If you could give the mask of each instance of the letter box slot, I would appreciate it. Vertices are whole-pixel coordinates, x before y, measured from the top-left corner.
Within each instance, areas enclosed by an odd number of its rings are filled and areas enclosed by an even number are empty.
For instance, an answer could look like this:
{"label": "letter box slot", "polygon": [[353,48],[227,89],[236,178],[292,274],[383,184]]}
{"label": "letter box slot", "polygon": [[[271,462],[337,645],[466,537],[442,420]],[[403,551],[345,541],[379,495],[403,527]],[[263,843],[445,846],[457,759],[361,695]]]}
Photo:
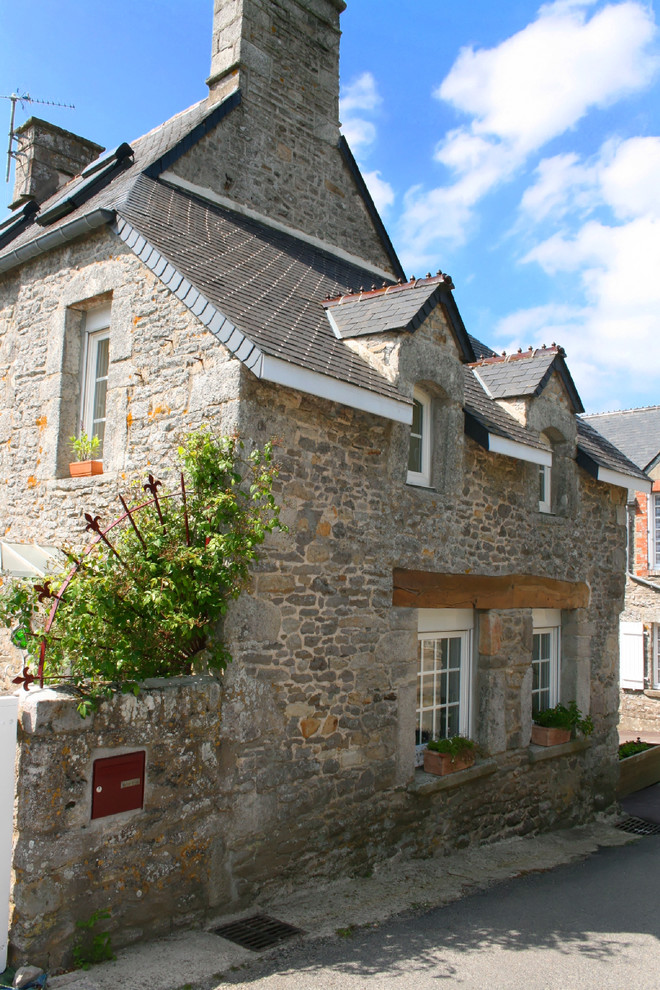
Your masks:
{"label": "letter box slot", "polygon": [[144,751],[95,760],[93,766],[92,803],[92,819],[100,818],[143,807],[145,756]]}

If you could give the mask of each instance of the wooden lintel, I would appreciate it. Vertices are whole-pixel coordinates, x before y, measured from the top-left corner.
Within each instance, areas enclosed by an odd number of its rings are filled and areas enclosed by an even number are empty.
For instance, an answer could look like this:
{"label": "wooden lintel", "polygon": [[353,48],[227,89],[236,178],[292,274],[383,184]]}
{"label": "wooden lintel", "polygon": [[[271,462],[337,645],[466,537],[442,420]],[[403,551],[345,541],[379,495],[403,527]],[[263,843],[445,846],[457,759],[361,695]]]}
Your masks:
{"label": "wooden lintel", "polygon": [[583,582],[571,582],[530,575],[487,576],[474,574],[443,574],[394,568],[393,604],[397,606],[421,608],[461,608],[494,609],[544,608],[573,609],[587,607],[590,599],[589,586]]}

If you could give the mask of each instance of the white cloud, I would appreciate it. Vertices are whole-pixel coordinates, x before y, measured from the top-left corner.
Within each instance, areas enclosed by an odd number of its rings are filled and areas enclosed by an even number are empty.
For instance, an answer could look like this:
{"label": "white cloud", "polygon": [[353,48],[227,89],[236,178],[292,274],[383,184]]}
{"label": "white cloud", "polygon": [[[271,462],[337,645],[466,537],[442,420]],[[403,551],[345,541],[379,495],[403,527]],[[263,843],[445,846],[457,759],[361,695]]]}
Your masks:
{"label": "white cloud", "polygon": [[340,97],[340,116],[342,120],[342,131],[353,151],[356,155],[365,154],[368,148],[376,141],[377,131],[375,124],[366,118],[364,114],[374,113],[382,103],[382,99],[379,94],[374,76],[368,72],[364,72],[352,82],[343,88]]}
{"label": "white cloud", "polygon": [[[476,203],[499,184],[512,178],[534,152],[575,125],[592,108],[605,106],[649,84],[659,62],[648,50],[656,30],[651,11],[637,0],[605,5],[588,19],[587,10],[596,0],[557,0],[541,7],[535,21],[493,49],[463,49],[435,95],[472,119],[447,133],[436,148],[435,158],[454,175],[451,184],[428,191],[417,188],[409,191],[400,230],[407,251],[429,253],[442,239],[461,244],[471,230]],[[541,213],[562,202],[558,172],[574,163],[562,161],[546,167],[545,184],[529,195],[526,206]],[[570,176],[575,190],[582,180],[576,173]]]}
{"label": "white cloud", "polygon": [[379,213],[383,213],[393,204],[395,197],[394,191],[391,185],[381,177],[380,171],[376,170],[368,173],[363,173],[363,177]]}
{"label": "white cloud", "polygon": [[529,252],[524,261],[538,263],[556,282],[558,296],[581,295],[584,303],[572,306],[566,304],[532,308],[514,313],[500,321],[496,329],[497,340],[508,350],[555,340],[566,348],[571,369],[584,401],[595,409],[601,407],[626,384],[633,381],[638,395],[647,395],[646,401],[657,401],[657,389],[660,378],[660,348],[659,343],[660,283],[657,272],[660,255],[660,215],[639,217],[616,227],[594,220],[586,222],[575,235],[555,234]]}
{"label": "white cloud", "polygon": [[[368,72],[364,72],[352,82],[343,88],[340,97],[340,115],[342,119],[342,131],[357,159],[366,157],[377,136],[377,128],[374,122],[366,118],[366,114],[376,114],[382,102],[374,76]],[[362,174],[379,213],[385,211],[393,204],[395,197],[394,189],[382,176],[380,170],[373,170]]]}
{"label": "white cloud", "polygon": [[364,72],[356,79],[342,89],[340,100],[340,116],[348,116],[356,111],[372,111],[378,108],[383,101],[378,91],[376,82],[372,73]]}
{"label": "white cloud", "polygon": [[557,223],[571,212],[584,215],[600,206],[608,207],[617,220],[626,220],[641,216],[660,216],[660,138],[655,136],[633,138],[622,142],[609,140],[591,160],[584,164],[574,152],[542,160],[536,170],[536,181],[526,189],[521,200],[520,209],[525,218],[538,222],[550,218]]}

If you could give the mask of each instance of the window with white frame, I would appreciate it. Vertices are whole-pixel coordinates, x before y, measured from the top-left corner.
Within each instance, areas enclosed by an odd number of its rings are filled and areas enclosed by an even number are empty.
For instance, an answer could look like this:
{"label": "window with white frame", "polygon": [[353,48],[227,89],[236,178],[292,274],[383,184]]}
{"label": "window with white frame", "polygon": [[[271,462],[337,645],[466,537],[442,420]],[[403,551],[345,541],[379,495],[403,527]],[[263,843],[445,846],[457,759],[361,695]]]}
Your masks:
{"label": "window with white frame", "polygon": [[560,610],[534,609],[533,614],[532,682],[532,714],[535,715],[539,712],[556,705],[559,699],[561,628],[561,614]]}
{"label": "window with white frame", "polygon": [[431,435],[432,431],[431,414],[431,399],[425,392],[415,388],[413,400],[413,420],[410,433],[410,439],[407,478],[407,484],[430,487],[431,473]]}
{"label": "window with white frame", "polygon": [[652,676],[654,689],[660,689],[660,624],[654,623],[652,626]]}
{"label": "window with white frame", "polygon": [[649,565],[652,570],[660,570],[660,493],[655,493],[649,496],[649,519],[650,541]]}
{"label": "window with white frame", "polygon": [[89,439],[96,435],[99,439],[98,457],[102,459],[106,424],[106,407],[109,361],[109,345],[110,305],[88,310],[85,316],[84,333],[83,376],[81,394],[80,431],[86,433]]}
{"label": "window with white frame", "polygon": [[468,736],[471,730],[472,634],[474,619],[472,610],[440,609],[421,609],[419,613],[419,641],[415,744],[417,765],[423,763],[423,750],[430,739],[447,738],[459,734]]}
{"label": "window with white frame", "polygon": [[552,511],[551,485],[552,480],[551,471],[551,467],[547,465],[539,465],[539,511],[549,513]]}

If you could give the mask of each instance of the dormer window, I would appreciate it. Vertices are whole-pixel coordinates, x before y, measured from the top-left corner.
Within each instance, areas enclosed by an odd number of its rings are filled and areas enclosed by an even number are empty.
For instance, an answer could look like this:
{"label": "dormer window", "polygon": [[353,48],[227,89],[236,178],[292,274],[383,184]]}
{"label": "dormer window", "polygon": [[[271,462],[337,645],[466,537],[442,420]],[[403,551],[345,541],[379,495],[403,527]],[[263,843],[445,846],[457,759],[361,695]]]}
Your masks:
{"label": "dormer window", "polygon": [[547,465],[539,465],[539,511],[549,513],[552,511],[551,489],[551,467]]}
{"label": "dormer window", "polygon": [[431,401],[429,396],[421,390],[415,388],[413,400],[413,421],[411,426],[407,478],[408,484],[426,487],[430,486],[431,472],[430,468],[431,454]]}

